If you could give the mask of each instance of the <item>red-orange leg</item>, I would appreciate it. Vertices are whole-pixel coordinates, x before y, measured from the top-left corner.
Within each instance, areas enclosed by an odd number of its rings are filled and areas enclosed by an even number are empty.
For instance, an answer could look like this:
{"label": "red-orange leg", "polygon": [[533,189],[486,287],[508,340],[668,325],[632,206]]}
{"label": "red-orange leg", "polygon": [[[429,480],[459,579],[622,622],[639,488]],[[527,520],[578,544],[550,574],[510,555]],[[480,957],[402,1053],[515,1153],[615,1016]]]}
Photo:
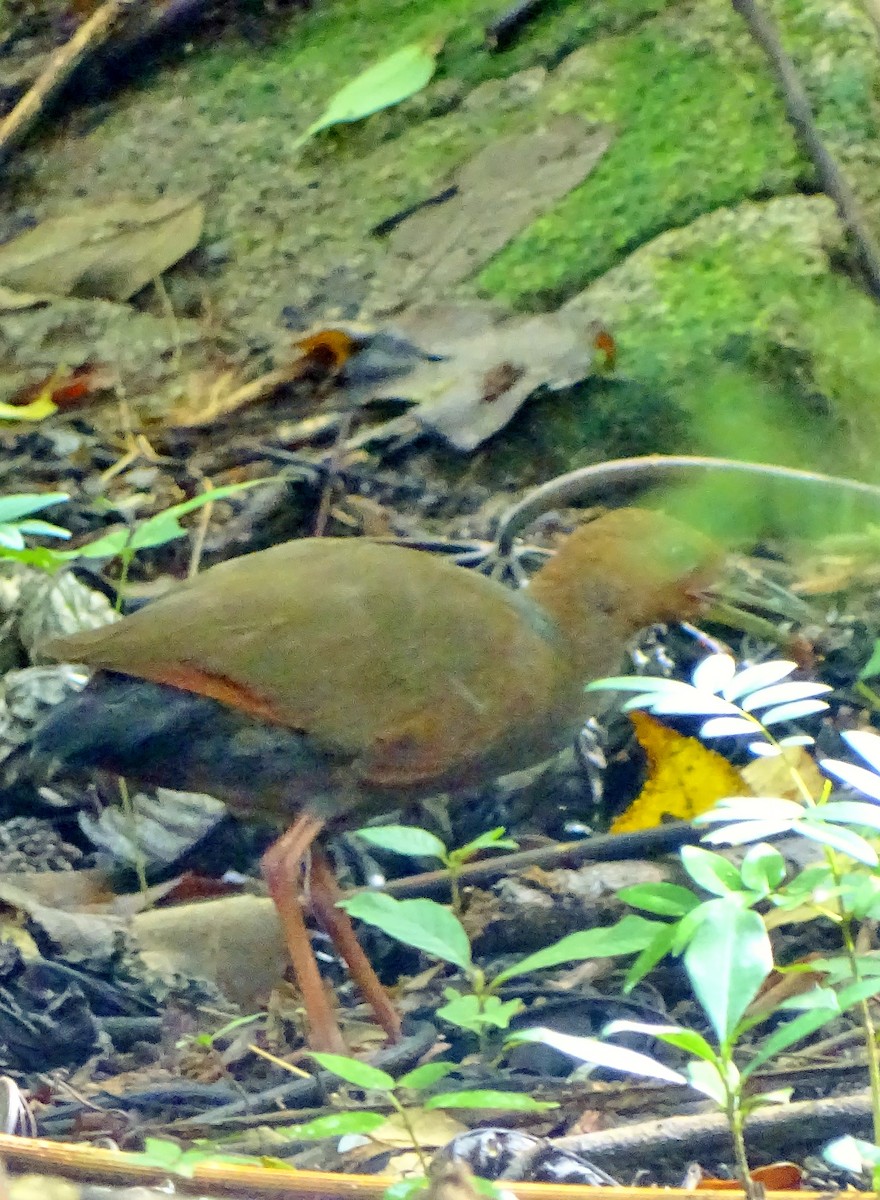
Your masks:
{"label": "red-orange leg", "polygon": [[306,812],[264,853],[261,866],[266,883],[279,915],[297,982],[301,992],[309,1028],[309,1041],[314,1050],[344,1054],[346,1049],[336,1017],[323,984],[304,919],[300,896],[303,863],[310,846],[325,823]]}
{"label": "red-orange leg", "polygon": [[322,849],[314,845],[310,873],[310,903],[316,917],[328,934],[335,948],[345,962],[362,995],[372,1009],[377,1021],[392,1042],[399,1041],[401,1034],[401,1018],[358,941],[348,914],[335,905],[341,894],[334,874]]}

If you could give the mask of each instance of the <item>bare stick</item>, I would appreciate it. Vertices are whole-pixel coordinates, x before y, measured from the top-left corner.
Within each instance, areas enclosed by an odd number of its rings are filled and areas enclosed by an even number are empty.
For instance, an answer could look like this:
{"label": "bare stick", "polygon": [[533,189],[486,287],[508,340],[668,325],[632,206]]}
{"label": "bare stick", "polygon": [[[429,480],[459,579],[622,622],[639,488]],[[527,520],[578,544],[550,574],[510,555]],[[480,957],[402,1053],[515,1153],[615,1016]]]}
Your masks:
{"label": "bare stick", "polygon": [[771,18],[756,5],[755,0],[731,0],[734,10],[742,17],[755,41],[763,50],[768,59],[781,93],[788,118],[803,149],[813,162],[823,191],[835,201],[841,219],[858,246],[863,267],[874,295],[880,298],[880,248],[863,217],[856,196],[824,142],[813,117],[809,100],[792,61],[783,46]]}
{"label": "bare stick", "polygon": [[584,467],[557,477],[536,488],[503,515],[496,536],[496,554],[499,558],[508,555],[517,534],[539,516],[553,507],[589,498],[594,499],[609,487],[634,484],[650,484],[695,473],[705,473],[715,471],[765,476],[818,487],[832,487],[866,496],[880,503],[880,486],[848,478],[766,463],[760,463],[708,456],[664,456],[656,455],[606,461]]}
{"label": "bare stick", "polygon": [[25,138],[49,104],[66,84],[74,70],[106,41],[120,17],[132,8],[131,0],[106,0],[66,43],[53,53],[46,66],[26,93],[7,116],[0,123],[0,165],[7,160],[11,153]]}

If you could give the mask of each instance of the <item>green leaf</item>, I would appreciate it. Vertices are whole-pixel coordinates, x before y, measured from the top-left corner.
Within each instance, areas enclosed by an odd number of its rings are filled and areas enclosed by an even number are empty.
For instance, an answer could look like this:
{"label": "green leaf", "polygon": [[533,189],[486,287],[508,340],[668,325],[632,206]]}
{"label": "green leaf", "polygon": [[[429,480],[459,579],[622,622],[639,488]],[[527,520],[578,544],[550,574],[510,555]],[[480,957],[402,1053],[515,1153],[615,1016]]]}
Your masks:
{"label": "green leaf", "polygon": [[741,890],[742,884],[739,871],[729,860],[720,855],[698,846],[683,846],[680,852],[681,860],[686,871],[697,884],[713,895],[724,896]]}
{"label": "green leaf", "polygon": [[187,531],[179,522],[180,517],[198,509],[207,504],[273,481],[273,477],[214,488],[188,500],[162,511],[134,528],[117,530],[73,550],[53,552],[63,559],[113,557],[119,554],[163,545],[172,540],[186,535]]}
{"label": "green leaf", "polygon": [[436,44],[416,43],[409,44],[362,72],[337,92],[322,113],[293,144],[292,149],[297,150],[317,133],[334,125],[359,121],[379,111],[397,104],[424,88],[433,76],[440,47]]}
{"label": "green leaf", "polygon": [[390,1092],[396,1086],[393,1077],[379,1069],[355,1059],[341,1055],[309,1051],[310,1055],[321,1067],[342,1079],[359,1087]]}
{"label": "green leaf", "polygon": [[401,1179],[387,1187],[383,1193],[383,1200],[410,1200],[428,1189],[428,1180],[424,1177],[413,1177],[406,1179]]}
{"label": "green leaf", "polygon": [[0,524],[12,523],[57,504],[70,500],[69,494],[60,492],[51,493],[21,493],[8,496],[0,497]]}
{"label": "green leaf", "polygon": [[544,1102],[536,1100],[527,1094],[492,1090],[469,1090],[459,1092],[438,1094],[427,1099],[422,1106],[426,1109],[446,1109],[459,1108],[541,1112],[557,1108],[558,1104],[554,1102]]}
{"label": "green leaf", "polygon": [[358,837],[374,846],[403,855],[414,857],[430,857],[445,861],[447,850],[443,841],[425,829],[400,825],[386,825],[382,826],[362,828],[356,831]]}
{"label": "green leaf", "polygon": [[380,1113],[361,1111],[350,1111],[334,1113],[320,1117],[306,1123],[279,1128],[276,1132],[291,1139],[316,1140],[354,1134],[367,1135],[386,1123],[388,1117]]}
{"label": "green leaf", "polygon": [[858,680],[865,680],[880,674],[880,639],[876,639],[874,643],[870,657],[858,674]]}
{"label": "green leaf", "polygon": [[427,899],[398,900],[384,893],[361,892],[338,904],[350,915],[380,929],[387,934],[430,955],[451,963],[468,971],[472,964],[469,939],[459,920],[446,907]]}
{"label": "green leaf", "polygon": [[785,879],[786,867],[784,858],[774,847],[766,843],[759,843],[750,847],[744,857],[740,867],[740,874],[744,886],[763,895],[775,890]]}
{"label": "green leaf", "polygon": [[722,898],[704,905],[704,915],[684,954],[684,964],[695,993],[721,1043],[726,1044],[735,1031],[737,1024],[773,967],[772,948],[763,922],[758,913]]}
{"label": "green leaf", "polygon": [[658,926],[657,932],[652,940],[637,957],[628,970],[625,977],[624,990],[629,992],[671,951],[676,938],[676,925]]}
{"label": "green leaf", "polygon": [[421,1090],[431,1086],[457,1069],[456,1064],[445,1062],[429,1062],[413,1069],[398,1079],[396,1084],[397,1088],[408,1088],[414,1090]]}
{"label": "green leaf", "polygon": [[505,1029],[509,1027],[510,1020],[524,1008],[523,1002],[517,998],[504,1002],[497,996],[490,995],[482,998],[473,993],[461,995],[450,989],[446,989],[444,994],[449,998],[447,1003],[437,1010],[437,1016],[455,1025],[477,1034],[487,1027]]}
{"label": "green leaf", "polygon": [[669,882],[661,881],[656,883],[637,884],[620,889],[618,893],[619,898],[629,905],[657,915],[680,917],[695,908],[701,901],[690,889]]}
{"label": "green leaf", "polygon": [[488,849],[518,850],[519,843],[504,836],[506,832],[505,827],[497,827],[478,836],[467,843],[451,852],[450,857],[459,863],[465,863],[481,850]]}
{"label": "green leaf", "polygon": [[493,986],[497,986],[511,978],[571,961],[619,956],[639,952],[652,942],[659,928],[665,930],[667,926],[630,913],[612,926],[598,927],[568,935],[556,943],[526,957],[497,975]]}
{"label": "green leaf", "polygon": [[[514,1033],[507,1041],[508,1045],[535,1042],[547,1045],[583,1062],[630,1074],[659,1079],[665,1082],[680,1084],[686,1083],[685,1077],[648,1056],[604,1040],[560,1033],[543,1027],[539,1027]],[[644,1030],[656,1036],[663,1027],[645,1025]]]}

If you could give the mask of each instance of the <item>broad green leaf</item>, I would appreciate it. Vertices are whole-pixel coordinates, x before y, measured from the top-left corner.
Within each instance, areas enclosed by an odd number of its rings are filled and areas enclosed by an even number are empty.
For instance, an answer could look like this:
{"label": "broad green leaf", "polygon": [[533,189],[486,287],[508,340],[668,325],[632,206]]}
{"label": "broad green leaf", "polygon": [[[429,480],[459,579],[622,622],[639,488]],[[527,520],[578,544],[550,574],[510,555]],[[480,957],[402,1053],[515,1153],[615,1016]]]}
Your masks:
{"label": "broad green leaf", "polygon": [[466,970],[470,969],[472,963],[469,939],[460,921],[446,907],[427,899],[398,900],[384,893],[360,892],[339,904],[349,915],[376,927],[402,942]]}
{"label": "broad green leaf", "polygon": [[398,1079],[396,1083],[397,1088],[403,1087],[415,1090],[420,1090],[431,1086],[457,1069],[457,1064],[445,1062],[429,1062],[413,1069]]}
{"label": "broad green leaf", "polygon": [[622,888],[617,894],[620,899],[630,905],[656,915],[680,917],[695,908],[701,901],[690,889],[668,882],[660,881],[656,883],[638,884]]}
{"label": "broad green leaf", "polygon": [[329,1114],[302,1124],[279,1128],[275,1132],[292,1139],[315,1140],[326,1138],[334,1138],[354,1134],[367,1135],[387,1122],[387,1115],[379,1113],[359,1111],[349,1111]]}
{"label": "broad green leaf", "polygon": [[626,973],[624,990],[629,992],[652,970],[655,965],[671,952],[676,939],[676,926],[672,924],[665,926],[659,926],[652,940],[641,952]]}
{"label": "broad green leaf", "polygon": [[726,858],[697,846],[683,846],[680,853],[681,860],[686,871],[697,884],[712,894],[718,896],[725,896],[742,889],[742,883],[738,869]]}
{"label": "broad green leaf", "polygon": [[403,855],[414,857],[431,857],[444,861],[447,852],[445,844],[437,837],[425,829],[400,825],[385,825],[387,826],[367,827],[357,830],[357,836],[371,845]]}
{"label": "broad green leaf", "polygon": [[444,1093],[428,1098],[422,1106],[426,1109],[450,1109],[454,1108],[487,1109],[540,1112],[558,1108],[558,1103],[539,1101],[524,1093],[498,1091],[494,1090],[469,1090],[450,1093]]}
{"label": "broad green leaf", "polygon": [[310,1056],[324,1069],[355,1086],[373,1090],[390,1091],[395,1087],[395,1079],[384,1071],[355,1059],[342,1055],[318,1052],[310,1052]]}
{"label": "broad green leaf", "polygon": [[639,952],[652,942],[658,928],[658,923],[630,913],[613,926],[598,927],[568,935],[556,943],[524,958],[495,977],[495,987],[511,978],[568,962],[594,958],[614,957]]}
{"label": "broad green leaf", "polygon": [[826,1024],[840,1016],[840,1007],[836,1003],[831,1006],[812,1009],[806,1011],[779,1027],[764,1041],[742,1069],[743,1078],[747,1078],[756,1070],[791,1046],[809,1036]]}
{"label": "broad green leaf", "polygon": [[439,45],[418,42],[409,44],[368,68],[339,90],[332,98],[322,114],[294,141],[292,149],[297,150],[317,133],[334,125],[359,121],[379,111],[400,103],[425,87],[434,74]]}
{"label": "broad green leaf", "polygon": [[48,493],[21,493],[0,497],[0,524],[15,522],[24,517],[29,516],[44,509],[70,500],[69,494],[60,492]]}
{"label": "broad green leaf", "polygon": [[684,964],[695,993],[721,1043],[726,1044],[735,1031],[737,1024],[773,967],[772,949],[764,923],[757,913],[725,899],[708,903],[701,921],[684,953]]}
{"label": "broad green leaf", "polygon": [[[603,1040],[560,1033],[544,1027],[540,1027],[517,1032],[508,1039],[508,1045],[533,1042],[547,1045],[583,1062],[628,1074],[658,1079],[670,1083],[683,1084],[687,1081],[681,1074],[672,1070],[649,1056]],[[660,1027],[645,1026],[645,1031],[655,1033]]]}

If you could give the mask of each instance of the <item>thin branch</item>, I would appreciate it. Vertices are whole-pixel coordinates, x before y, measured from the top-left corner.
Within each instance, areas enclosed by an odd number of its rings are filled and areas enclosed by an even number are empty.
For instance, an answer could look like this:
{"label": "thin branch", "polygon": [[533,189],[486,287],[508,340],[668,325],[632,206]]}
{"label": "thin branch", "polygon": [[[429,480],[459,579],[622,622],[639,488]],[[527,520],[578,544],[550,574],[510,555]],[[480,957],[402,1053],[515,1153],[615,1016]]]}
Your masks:
{"label": "thin branch", "polygon": [[788,118],[803,149],[813,162],[823,191],[836,203],[842,222],[857,243],[863,267],[873,294],[880,299],[880,248],[864,218],[857,199],[836,161],[825,145],[814,119],[809,100],[793,61],[784,48],[772,19],[756,5],[755,0],[732,0],[733,9],[742,17],[755,41],[763,50],[770,64],[783,99]]}

